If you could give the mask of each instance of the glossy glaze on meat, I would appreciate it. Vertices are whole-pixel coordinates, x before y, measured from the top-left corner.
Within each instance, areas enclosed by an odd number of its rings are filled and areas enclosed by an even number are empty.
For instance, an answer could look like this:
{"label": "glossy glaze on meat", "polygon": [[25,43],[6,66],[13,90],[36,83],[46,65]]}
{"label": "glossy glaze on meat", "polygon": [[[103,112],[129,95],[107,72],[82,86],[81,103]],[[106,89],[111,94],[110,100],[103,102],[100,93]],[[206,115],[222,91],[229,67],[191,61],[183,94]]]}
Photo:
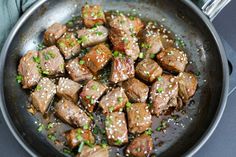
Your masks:
{"label": "glossy glaze on meat", "polygon": [[165,134],[170,122],[165,122],[161,117],[167,114],[178,117],[174,113],[184,107],[194,96],[198,86],[198,79],[193,72],[186,70],[189,62],[188,51],[182,47],[175,45],[170,32],[164,26],[142,19],[136,14],[117,11],[103,11],[102,6],[85,4],[81,9],[81,17],[74,16],[67,24],[54,23],[43,33],[43,40],[44,46],[37,50],[30,50],[19,60],[17,82],[22,84],[22,88],[31,90],[29,102],[31,108],[30,113],[40,115],[47,126],[39,126],[38,131],[46,133],[50,141],[68,155],[80,157],[102,157],[125,156],[142,157],[151,156],[162,142],[159,138],[160,131]]}

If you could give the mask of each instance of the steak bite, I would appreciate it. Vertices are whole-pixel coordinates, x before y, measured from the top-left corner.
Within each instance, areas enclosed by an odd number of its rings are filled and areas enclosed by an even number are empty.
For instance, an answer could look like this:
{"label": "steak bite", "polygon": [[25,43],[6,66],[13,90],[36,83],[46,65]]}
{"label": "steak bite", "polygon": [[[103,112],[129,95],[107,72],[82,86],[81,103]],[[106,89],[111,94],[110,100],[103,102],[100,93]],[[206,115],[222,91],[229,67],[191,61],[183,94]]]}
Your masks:
{"label": "steak bite", "polygon": [[63,55],[65,59],[69,59],[76,55],[80,52],[80,45],[77,40],[74,34],[72,33],[66,32],[68,33],[66,33],[57,41],[57,45],[60,50],[60,51]]}
{"label": "steak bite", "polygon": [[93,76],[89,69],[85,66],[85,62],[83,60],[79,60],[79,58],[75,58],[75,59],[69,61],[66,65],[66,69],[69,75],[72,80],[77,82],[82,83],[86,82],[92,79],[93,77]]}
{"label": "steak bite", "polygon": [[102,98],[99,104],[99,106],[103,109],[103,113],[106,114],[110,112],[122,110],[127,102],[128,102],[128,99],[125,93],[123,88],[117,87],[119,88],[116,88],[111,91],[104,96]]}
{"label": "steak bite", "polygon": [[109,148],[107,147],[103,147],[99,145],[95,145],[94,147],[84,146],[81,153],[76,156],[77,157],[109,157]]}
{"label": "steak bite", "polygon": [[88,47],[93,46],[106,41],[108,36],[108,29],[106,27],[102,26],[97,26],[91,29],[88,29],[84,28],[80,30],[77,31],[78,37],[79,38],[78,42],[84,47]]}
{"label": "steak bite", "polygon": [[56,41],[65,33],[67,29],[66,26],[59,23],[55,23],[49,27],[48,28],[45,32],[44,35],[44,44],[48,46],[50,46],[56,44]]}
{"label": "steak bite", "polygon": [[163,68],[163,69],[175,72],[182,72],[184,71],[186,66],[188,62],[188,59],[185,53],[182,51],[178,49],[174,48],[168,48],[166,49],[161,51],[157,56],[157,58],[161,64],[161,65]]}
{"label": "steak bite", "polygon": [[56,86],[50,79],[46,78],[42,78],[39,82],[34,91],[31,95],[31,98],[33,106],[39,111],[44,114],[46,111],[50,103],[53,99],[53,98],[56,93]]}
{"label": "steak bite", "polygon": [[153,82],[157,77],[161,75],[163,70],[162,69],[154,60],[150,59],[145,59],[138,63],[138,65],[136,67],[135,71],[137,76],[143,80],[149,82]]}
{"label": "steak bite", "polygon": [[180,74],[179,72],[178,79],[179,91],[179,95],[186,104],[188,100],[195,94],[197,87],[198,81],[195,75],[191,74],[192,73],[181,72]]}
{"label": "steak bite", "polygon": [[130,78],[134,77],[135,72],[134,67],[134,62],[131,58],[127,57],[123,57],[117,56],[119,57],[114,57],[112,62],[112,66],[110,80],[111,82],[116,83],[124,81]]}
{"label": "steak bite", "polygon": [[142,135],[135,138],[129,145],[126,150],[126,156],[143,157],[149,156],[149,155],[153,149],[153,143],[152,139],[149,135],[143,134]]}
{"label": "steak bite", "polygon": [[85,109],[89,112],[93,112],[95,106],[99,98],[103,95],[107,88],[106,86],[101,83],[98,82],[93,80],[90,80],[83,88],[82,92],[80,93],[80,97],[82,102],[85,107]]}
{"label": "steak bite", "polygon": [[65,136],[67,143],[71,149],[73,149],[77,146],[82,142],[87,142],[85,143],[93,144],[95,143],[95,139],[91,131],[86,129],[76,128],[78,129],[73,129],[66,132],[65,131]]}
{"label": "steak bite", "polygon": [[108,141],[109,145],[120,146],[128,142],[128,135],[127,126],[125,118],[125,114],[122,112],[111,112],[106,118],[106,123],[105,121],[106,126],[105,128]]}
{"label": "steak bite", "polygon": [[127,108],[128,122],[128,128],[129,132],[134,133],[132,134],[141,133],[145,131],[151,127],[152,121],[151,112],[150,114],[149,109],[146,103],[135,103],[133,104]]}
{"label": "steak bite", "polygon": [[137,79],[136,78],[132,78],[122,83],[122,87],[125,89],[125,92],[131,102],[145,102],[148,96],[149,89],[148,86]]}
{"label": "steak bite", "polygon": [[160,34],[158,30],[157,26],[156,26],[152,23],[148,23],[148,24],[142,32],[142,34],[141,41],[142,39],[141,47],[141,51],[145,53],[145,58],[150,58],[154,59],[157,53],[161,51],[163,48],[163,43],[162,43]]}
{"label": "steak bite", "polygon": [[102,6],[96,5],[90,5],[86,4],[86,5],[82,7],[82,16],[84,24],[86,27],[91,28],[95,26],[96,25],[101,25],[105,23],[106,21],[104,13],[101,7]]}
{"label": "steak bite", "polygon": [[30,88],[36,85],[39,81],[41,77],[41,75],[38,68],[38,63],[39,65],[40,61],[38,57],[38,52],[36,51],[28,51],[20,60],[20,62],[18,66],[18,72],[22,79],[21,84],[22,82],[22,88],[27,89],[25,88]]}
{"label": "steak bite", "polygon": [[127,17],[122,14],[119,16],[117,16],[113,19],[112,19],[110,23],[109,22],[111,28],[110,30],[109,37],[113,45],[113,49],[121,52],[126,54],[128,56],[135,60],[137,59],[140,52],[140,50],[138,44],[138,40],[135,35],[135,29],[133,24],[131,20]]}
{"label": "steak bite", "polygon": [[91,120],[81,108],[80,110],[80,107],[76,105],[72,102],[68,100],[64,99],[61,99],[60,101],[56,103],[55,108],[55,112],[56,116],[64,122],[65,122],[74,127],[80,127],[89,126],[91,122]]}
{"label": "steak bite", "polygon": [[95,47],[91,48],[89,52],[83,57],[84,62],[85,60],[85,64],[93,73],[97,73],[100,70],[109,62],[112,57],[112,55],[111,51],[106,45],[102,43],[103,44],[96,45]]}
{"label": "steak bite", "polygon": [[75,103],[77,103],[78,99],[78,92],[82,86],[76,82],[73,81],[67,78],[65,78],[61,77],[59,80],[57,88],[57,96],[62,97],[63,97],[74,102]]}
{"label": "steak bite", "polygon": [[51,47],[46,48],[40,51],[39,54],[40,63],[42,71],[43,74],[48,75],[55,75],[64,73],[64,60],[60,53],[59,49],[55,46],[51,46]]}
{"label": "steak bite", "polygon": [[160,77],[159,77],[157,81],[152,85],[150,93],[150,100],[152,103],[152,107],[151,111],[152,113],[157,115],[158,116],[162,113],[166,111],[170,107],[177,107],[175,106],[170,106],[171,104],[175,104],[173,103],[169,103],[169,101],[175,99],[178,95],[178,83],[176,77],[169,75],[168,75],[165,74]]}

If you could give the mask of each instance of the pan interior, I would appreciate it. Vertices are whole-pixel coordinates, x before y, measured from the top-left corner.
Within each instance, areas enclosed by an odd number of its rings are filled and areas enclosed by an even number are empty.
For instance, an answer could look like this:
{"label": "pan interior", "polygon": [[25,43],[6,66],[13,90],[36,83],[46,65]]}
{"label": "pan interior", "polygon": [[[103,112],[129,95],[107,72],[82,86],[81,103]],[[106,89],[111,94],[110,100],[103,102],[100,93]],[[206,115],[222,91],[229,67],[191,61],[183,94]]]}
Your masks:
{"label": "pan interior", "polygon": [[[129,11],[135,8],[141,15],[141,17],[150,19],[159,22],[168,28],[184,40],[186,44],[186,52],[192,64],[187,68],[195,72],[200,72],[198,89],[191,103],[185,107],[186,114],[179,121],[179,125],[176,130],[174,128],[167,130],[166,134],[160,133],[159,134],[166,137],[164,144],[160,145],[160,141],[156,142],[155,149],[156,154],[160,156],[178,156],[185,153],[196,144],[203,134],[209,127],[219,105],[222,88],[223,76],[222,63],[219,51],[210,31],[204,23],[193,11],[178,0],[135,0],[131,1],[121,0],[89,0],[88,3],[95,4],[99,4],[103,6],[105,10],[114,10]],[[8,50],[4,70],[4,85],[3,83],[5,102],[7,111],[12,122],[19,134],[22,140],[27,143],[28,147],[34,150],[35,153],[44,156],[58,156],[62,155],[57,150],[47,139],[44,135],[37,132],[37,119],[27,112],[26,108],[28,99],[28,92],[21,89],[15,80],[17,73],[17,67],[20,57],[28,51],[26,50],[36,49],[37,44],[42,41],[42,35],[45,29],[53,23],[58,22],[64,23],[74,15],[79,15],[81,6],[85,4],[85,1],[77,0],[52,0],[47,2],[35,11],[25,22],[16,34]]]}

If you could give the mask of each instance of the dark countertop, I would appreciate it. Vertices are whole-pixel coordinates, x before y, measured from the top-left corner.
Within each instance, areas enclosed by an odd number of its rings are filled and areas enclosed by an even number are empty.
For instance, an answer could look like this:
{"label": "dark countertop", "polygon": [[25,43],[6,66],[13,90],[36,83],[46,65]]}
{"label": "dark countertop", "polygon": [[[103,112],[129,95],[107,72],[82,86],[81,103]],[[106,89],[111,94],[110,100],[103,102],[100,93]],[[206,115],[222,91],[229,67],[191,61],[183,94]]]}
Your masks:
{"label": "dark countertop", "polygon": [[[236,115],[236,104],[235,106],[236,98],[236,91],[229,96],[226,108],[222,118],[218,126],[211,137],[206,143],[193,157],[221,157],[223,156],[228,157],[235,156],[236,152],[236,121],[235,123]],[[215,25],[216,29],[222,38],[236,51],[236,28],[235,30],[236,22],[236,15],[235,17],[236,9],[236,0],[232,1],[216,18],[213,23]],[[29,156],[21,146],[17,142],[6,125],[0,112],[0,147],[1,157],[9,157],[13,156],[22,157],[27,157]]]}

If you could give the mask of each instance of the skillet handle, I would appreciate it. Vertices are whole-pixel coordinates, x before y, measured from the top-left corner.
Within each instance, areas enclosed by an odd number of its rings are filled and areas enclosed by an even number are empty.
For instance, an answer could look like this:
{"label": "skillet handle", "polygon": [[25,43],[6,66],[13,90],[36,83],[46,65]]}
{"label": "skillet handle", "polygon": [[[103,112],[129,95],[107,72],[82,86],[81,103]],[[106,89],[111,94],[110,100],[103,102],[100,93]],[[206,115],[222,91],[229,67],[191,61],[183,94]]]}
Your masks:
{"label": "skillet handle", "polygon": [[198,6],[203,12],[210,20],[211,21],[215,20],[214,19],[220,12],[231,0],[192,0],[194,3],[198,5]]}

